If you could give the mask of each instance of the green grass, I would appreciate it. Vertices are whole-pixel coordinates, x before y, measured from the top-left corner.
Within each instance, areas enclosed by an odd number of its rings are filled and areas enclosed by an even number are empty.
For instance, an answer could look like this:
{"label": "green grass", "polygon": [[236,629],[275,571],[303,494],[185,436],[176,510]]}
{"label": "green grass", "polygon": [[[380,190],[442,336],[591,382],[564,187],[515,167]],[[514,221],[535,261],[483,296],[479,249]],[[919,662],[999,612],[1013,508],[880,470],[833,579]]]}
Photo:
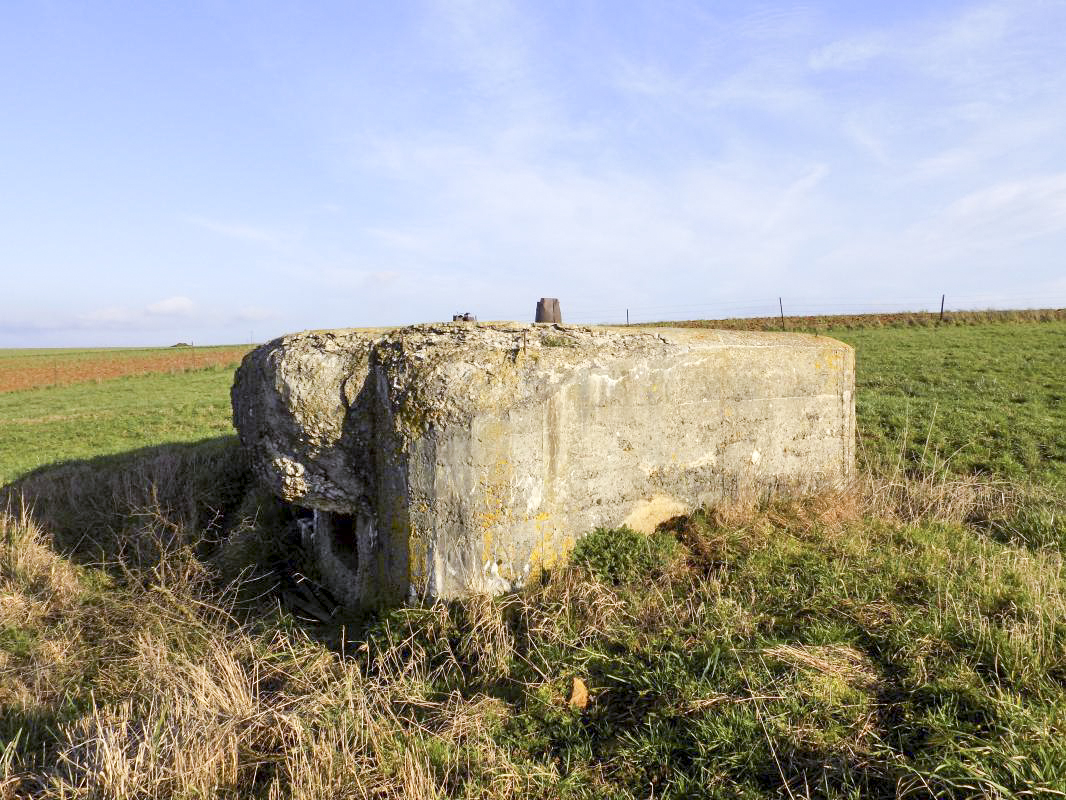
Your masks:
{"label": "green grass", "polygon": [[983,473],[1017,481],[1066,485],[1066,322],[1051,322],[920,328],[891,328],[856,330],[831,329],[826,333],[856,347],[857,415],[863,446],[874,469],[888,470],[903,451],[904,463],[920,465],[935,453],[959,473]]}
{"label": "green grass", "polygon": [[140,375],[105,381],[0,393],[0,484],[7,483],[33,469],[59,461],[88,458],[171,442],[186,442],[233,433],[229,396],[233,373],[231,369],[207,368],[178,373]]}
{"label": "green grass", "polygon": [[[645,538],[627,530],[598,530],[581,539],[569,563],[512,596],[410,607],[357,617],[330,617],[288,509],[256,489],[229,427],[228,374],[188,373],[0,395],[3,421],[51,417],[34,424],[52,459],[95,456],[25,475],[11,488],[33,508],[0,515],[0,798],[393,797],[1049,798],[1066,796],[1066,506],[1063,489],[1064,323],[1051,322],[838,332],[858,349],[858,418],[869,471],[848,491],[748,507],[707,509]],[[4,475],[21,474],[21,448],[7,446],[7,427],[0,438]],[[110,410],[98,442],[77,415],[87,407]],[[589,702],[570,702],[575,678],[589,689]],[[211,435],[212,441],[151,447],[144,445]],[[118,440],[143,424],[142,438]]]}
{"label": "green grass", "polygon": [[[801,530],[759,519],[737,528],[698,518],[687,529],[690,565],[665,581],[632,581],[617,589],[601,584],[572,594],[561,588],[546,592],[537,605],[552,633],[515,644],[532,656],[528,665],[515,660],[511,678],[524,688],[505,727],[512,747],[531,760],[565,765],[573,795],[662,796],[763,797],[780,793],[835,797],[892,797],[902,786],[947,795],[1066,788],[1066,695],[1064,691],[1061,562],[1003,549],[957,525],[932,525],[887,529],[856,524],[837,531],[827,548],[826,529]],[[582,712],[559,705],[560,686],[546,696],[538,686],[540,674],[583,677],[594,701]],[[715,552],[709,563],[696,554],[700,550]]]}

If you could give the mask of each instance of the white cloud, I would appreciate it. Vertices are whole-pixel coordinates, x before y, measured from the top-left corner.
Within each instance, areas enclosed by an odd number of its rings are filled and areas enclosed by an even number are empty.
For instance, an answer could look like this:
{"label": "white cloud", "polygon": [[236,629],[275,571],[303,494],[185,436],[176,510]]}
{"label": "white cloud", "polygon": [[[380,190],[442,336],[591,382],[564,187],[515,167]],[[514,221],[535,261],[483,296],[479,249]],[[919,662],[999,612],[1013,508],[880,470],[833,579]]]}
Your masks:
{"label": "white cloud", "polygon": [[173,296],[148,304],[141,308],[134,308],[113,306],[86,311],[69,319],[55,319],[54,327],[88,329],[95,327],[110,329],[128,328],[135,330],[145,330],[163,327],[179,320],[186,320],[199,316],[194,302],[186,296]]}
{"label": "white cloud", "polygon": [[810,8],[805,6],[773,7],[763,6],[747,13],[738,19],[733,28],[738,35],[748,39],[757,40],[794,39],[809,33],[811,28]]}
{"label": "white cloud", "polygon": [[492,76],[504,83],[526,75],[528,40],[533,32],[527,30],[525,36],[520,35],[522,28],[533,23],[530,18],[520,19],[515,7],[505,0],[437,0],[430,4],[434,19],[439,25],[432,28],[432,35],[444,38],[448,54],[466,69],[481,78]]}
{"label": "white cloud", "polygon": [[968,51],[986,50],[989,46],[999,43],[1011,33],[1019,16],[1023,16],[1033,7],[1029,3],[1012,1],[1008,3],[1000,2],[986,2],[964,10],[948,22],[928,43],[928,51],[947,55]]}
{"label": "white cloud", "polygon": [[786,187],[762,224],[762,232],[771,233],[783,222],[787,222],[790,217],[794,217],[797,209],[814,191],[830,172],[829,167],[825,164],[818,164],[805,174]]}
{"label": "white cloud", "polygon": [[184,296],[174,296],[151,303],[140,309],[115,306],[91,310],[78,315],[78,319],[85,323],[92,324],[97,323],[111,325],[134,325],[141,324],[152,318],[179,317],[189,316],[195,313],[196,307],[192,300]]}
{"label": "white cloud", "polygon": [[854,69],[865,66],[872,60],[889,52],[884,37],[877,35],[868,36],[836,41],[815,50],[808,56],[808,65],[815,71],[847,69]]}
{"label": "white cloud", "polygon": [[[328,276],[371,293],[379,290],[364,277],[378,269],[396,272],[415,298],[445,289],[474,293],[502,306],[542,285],[622,308],[627,300],[665,305],[694,295],[715,299],[833,285],[850,292],[910,291],[886,287],[969,280],[963,275],[975,241],[992,243],[981,264],[1002,263],[1010,238],[1028,241],[1059,230],[1056,190],[1035,182],[1013,196],[1004,187],[1017,174],[1055,174],[1064,116],[1055,79],[1040,79],[1030,100],[1017,90],[1035,71],[1033,57],[1049,52],[1040,5],[993,3],[959,11],[932,7],[881,28],[848,31],[826,42],[816,8],[728,20],[679,3],[662,29],[649,31],[598,53],[601,83],[592,87],[624,102],[597,106],[594,115],[568,103],[570,89],[536,67],[537,50],[525,45],[497,61],[487,34],[514,37],[513,10],[471,22],[469,3],[459,13],[453,48],[479,50],[457,59],[472,73],[499,69],[506,82],[474,81],[483,105],[461,120],[362,141],[359,156],[363,174],[409,191],[410,213],[363,227],[367,250]],[[672,36],[672,51],[641,46],[688,27],[692,36]],[[827,71],[860,69],[869,74],[832,76]],[[1000,202],[978,222],[977,206]],[[951,279],[933,271],[956,270]]]}
{"label": "white cloud", "polygon": [[1029,10],[1023,2],[1001,3],[994,2],[968,8],[949,16],[940,15],[933,6],[924,17],[910,18],[893,26],[846,36],[816,48],[809,53],[806,64],[815,71],[858,69],[869,66],[875,59],[884,58],[903,66],[955,81],[972,82],[989,71],[998,71],[1005,60],[1017,55],[1018,21]]}
{"label": "white cloud", "polygon": [[849,273],[868,296],[905,299],[923,295],[928,299],[945,292],[957,300],[969,298],[976,307],[1053,304],[1062,304],[1066,297],[1056,285],[1056,244],[1066,232],[1066,172],[986,185],[941,203],[915,222],[894,227],[875,226],[838,236],[833,248],[820,257],[813,267],[818,272],[833,269]]}
{"label": "white cloud", "polygon": [[[808,240],[826,230],[822,184],[831,171],[826,164],[725,162],[709,162],[661,172],[554,160],[456,144],[448,146],[396,140],[390,143],[389,175],[401,182],[422,180],[437,191],[407,223],[369,231],[376,245],[411,266],[398,268],[413,296],[474,296],[506,314],[526,315],[521,299],[559,292],[585,306],[593,305],[586,320],[596,321],[595,308],[625,309],[626,302],[659,305],[678,302],[678,287],[706,287],[708,273],[718,274],[715,291],[703,296],[712,303],[729,284],[742,285],[782,264],[796,263]],[[313,270],[317,277],[336,281],[344,275],[368,290],[367,270]]]}
{"label": "white cloud", "polygon": [[276,313],[268,309],[259,307],[245,307],[240,309],[232,315],[232,320],[236,322],[257,322],[271,319],[277,316]]}
{"label": "white cloud", "polygon": [[238,309],[200,308],[187,297],[176,295],[138,309],[115,306],[91,310],[80,313],[55,313],[22,318],[12,314],[0,324],[0,334],[20,335],[35,334],[60,337],[75,332],[92,344],[126,344],[167,343],[169,337],[179,335],[186,340],[196,338],[194,331],[203,331],[207,325],[213,330],[215,341],[243,341],[247,335],[246,325],[279,319],[279,314],[273,309],[255,306],[245,306]]}
{"label": "white cloud", "polygon": [[139,315],[137,312],[127,308],[119,307],[109,307],[90,311],[80,315],[80,319],[86,323],[91,324],[114,325],[124,325],[136,321]]}
{"label": "white cloud", "polygon": [[195,305],[192,300],[184,296],[173,296],[148,305],[145,309],[147,314],[157,316],[188,316],[194,313],[196,309]]}
{"label": "white cloud", "polygon": [[1066,172],[999,183],[971,192],[951,203],[938,218],[930,223],[929,228],[941,235],[950,234],[970,242],[972,246],[978,246],[991,240],[1006,244],[1042,236],[1066,230]]}
{"label": "white cloud", "polygon": [[[567,311],[592,315],[629,305],[670,309],[778,294],[845,292],[852,298],[909,296],[911,285],[930,295],[972,281],[972,269],[1006,273],[1005,264],[1050,274],[1063,243],[1066,70],[1059,56],[1063,4],[1026,0],[940,5],[846,14],[817,3],[754,12],[688,0],[639,9],[601,2],[568,9],[511,2],[431,2],[429,14],[399,15],[379,43],[338,23],[336,42],[274,74],[298,98],[271,107],[299,144],[287,154],[305,170],[290,191],[264,198],[234,189],[236,215],[195,205],[204,215],[183,218],[188,248],[172,252],[166,269],[226,263],[216,307],[178,295],[145,305],[116,293],[95,295],[98,308],[68,322],[87,328],[184,331],[270,319],[299,326],[442,318],[457,310],[528,317],[537,296],[559,294]],[[155,284],[189,292],[199,282]]]}
{"label": "white cloud", "polygon": [[229,238],[251,243],[277,246],[284,238],[280,232],[267,228],[245,224],[213,220],[202,217],[193,216],[188,218],[189,222],[199,227]]}
{"label": "white cloud", "polygon": [[300,278],[310,280],[317,284],[337,288],[351,289],[363,291],[395,286],[401,282],[408,283],[410,276],[399,270],[375,270],[350,267],[312,265],[292,271]]}

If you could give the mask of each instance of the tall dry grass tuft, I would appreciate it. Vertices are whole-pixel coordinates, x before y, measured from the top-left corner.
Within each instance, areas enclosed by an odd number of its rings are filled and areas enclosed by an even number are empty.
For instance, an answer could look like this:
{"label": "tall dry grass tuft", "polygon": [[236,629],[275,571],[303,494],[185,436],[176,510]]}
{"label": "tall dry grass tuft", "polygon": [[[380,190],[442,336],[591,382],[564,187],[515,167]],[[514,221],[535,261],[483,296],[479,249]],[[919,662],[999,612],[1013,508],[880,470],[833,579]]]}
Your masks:
{"label": "tall dry grass tuft", "polygon": [[507,605],[499,602],[486,595],[476,595],[461,603],[463,621],[459,655],[479,684],[489,687],[507,674],[514,650],[514,640],[504,616],[508,609]]}
{"label": "tall dry grass tuft", "polygon": [[905,448],[900,444],[896,461],[889,470],[875,470],[867,464],[847,482],[812,493],[767,499],[761,496],[743,497],[706,509],[707,520],[712,527],[739,529],[749,525],[756,519],[766,520],[777,527],[788,527],[797,531],[831,530],[864,518],[906,524],[937,522],[955,524],[999,518],[1008,515],[1040,493],[1012,482],[984,475],[958,474],[951,469],[950,460],[928,449],[929,441],[917,464],[904,462]]}
{"label": "tall dry grass tuft", "polygon": [[[722,503],[701,512],[709,528],[739,531],[753,528],[762,523],[799,533],[830,533],[865,519],[896,524],[914,524],[935,523],[962,524],[1003,519],[1040,496],[1039,492],[1010,482],[977,475],[956,475],[945,469],[908,472],[902,470],[885,476],[863,471],[847,483],[804,496],[780,497],[771,500],[751,499]],[[680,529],[677,534],[689,547],[697,550],[706,545],[686,537],[686,531]]]}
{"label": "tall dry grass tuft", "polygon": [[[62,699],[68,680],[78,672],[76,662],[88,644],[82,633],[84,620],[80,608],[86,590],[82,571],[54,553],[47,536],[23,508],[9,508],[0,512],[0,632],[6,645],[0,652],[0,707],[9,711],[21,709],[32,711],[40,706],[49,707]],[[3,760],[4,769],[10,773],[16,760],[6,741]]]}
{"label": "tall dry grass tuft", "polygon": [[[0,760],[0,786],[14,797],[32,787],[37,797],[124,798],[247,796],[296,798],[347,797],[435,798],[460,793],[500,797],[521,795],[546,772],[514,763],[512,755],[494,740],[506,706],[476,688],[491,686],[506,674],[515,643],[501,605],[488,598],[395,611],[359,651],[347,656],[326,649],[277,615],[264,625],[233,613],[230,595],[221,595],[191,546],[161,548],[156,564],[123,566],[126,579],[102,592],[87,591],[77,578],[90,570],[73,566],[42,542],[32,520],[3,518],[10,548],[3,556],[5,585],[32,586],[45,595],[64,595],[63,603],[50,609],[49,622],[61,619],[73,648],[66,660],[83,668],[76,680],[92,684],[85,709],[73,711],[55,727],[44,758],[34,758],[18,744]],[[143,518],[161,536],[190,536],[176,522],[153,512]],[[56,701],[28,687],[22,699],[27,715]],[[441,695],[439,687],[451,683],[469,688]]]}
{"label": "tall dry grass tuft", "polygon": [[1005,513],[1017,505],[1023,494],[1019,487],[1009,482],[987,476],[959,474],[950,467],[954,454],[945,457],[930,443],[938,409],[934,406],[921,452],[915,463],[908,463],[906,455],[910,438],[910,423],[904,425],[897,443],[895,459],[887,469],[876,470],[864,448],[859,447],[863,466],[856,478],[852,490],[858,495],[863,513],[867,516],[909,524],[923,522],[939,522],[960,524],[976,517],[987,517]]}
{"label": "tall dry grass tuft", "polygon": [[80,589],[76,569],[65,561],[57,559],[48,536],[35,520],[24,502],[9,506],[0,512],[0,529],[2,536],[0,543],[0,583],[8,591],[0,597],[0,614],[17,604],[16,596],[31,597],[46,604],[45,609],[66,604]]}
{"label": "tall dry grass tuft", "polygon": [[943,470],[931,470],[915,474],[900,472],[883,477],[864,474],[858,479],[853,490],[859,499],[863,513],[867,516],[904,523],[941,522],[960,524],[979,517],[1002,515],[1017,507],[1024,496],[1024,490],[1009,482],[971,475],[955,475]]}

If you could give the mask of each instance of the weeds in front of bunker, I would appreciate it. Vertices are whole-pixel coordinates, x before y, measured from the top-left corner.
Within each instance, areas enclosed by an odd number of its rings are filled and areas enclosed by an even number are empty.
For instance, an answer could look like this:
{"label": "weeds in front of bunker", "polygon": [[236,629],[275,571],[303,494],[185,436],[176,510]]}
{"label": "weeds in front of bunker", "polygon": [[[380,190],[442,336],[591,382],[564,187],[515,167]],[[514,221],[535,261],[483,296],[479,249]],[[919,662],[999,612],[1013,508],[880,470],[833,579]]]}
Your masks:
{"label": "weeds in front of bunker", "polygon": [[[87,470],[71,466],[24,481],[0,521],[0,797],[682,797],[1060,796],[1066,787],[1066,579],[1063,567],[1062,499],[1007,484],[907,468],[802,500],[741,503],[674,520],[648,540],[630,532],[599,531],[583,539],[571,562],[515,595],[398,609],[360,619],[302,620],[282,577],[304,568],[288,549],[291,519],[249,485],[239,449],[224,441],[194,447],[156,450]],[[577,699],[575,677],[589,692]]]}

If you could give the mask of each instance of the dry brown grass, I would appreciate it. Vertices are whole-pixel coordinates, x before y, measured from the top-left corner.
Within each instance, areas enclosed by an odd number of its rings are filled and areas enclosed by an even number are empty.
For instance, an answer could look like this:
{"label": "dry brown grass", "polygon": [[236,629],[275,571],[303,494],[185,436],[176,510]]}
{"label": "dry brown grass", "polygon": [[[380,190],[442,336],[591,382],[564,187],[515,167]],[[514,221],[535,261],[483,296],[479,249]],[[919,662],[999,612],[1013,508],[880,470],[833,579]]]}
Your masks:
{"label": "dry brown grass", "polygon": [[[524,796],[531,782],[542,784],[552,778],[515,762],[494,740],[494,724],[505,713],[500,700],[481,693],[440,696],[430,688],[450,671],[468,669],[476,682],[487,686],[504,674],[514,645],[500,604],[478,596],[454,608],[440,604],[396,616],[397,623],[353,658],[325,649],[298,629],[260,628],[246,617],[241,620],[206,568],[186,547],[161,547],[155,564],[102,591],[93,584],[100,571],[75,566],[55,552],[26,509],[0,514],[4,546],[0,566],[0,624],[33,633],[33,653],[2,663],[5,706],[17,714],[51,713],[61,707],[70,682],[92,678],[91,704],[58,724],[58,738],[47,742],[43,752],[16,742],[0,747],[0,797],[81,798],[237,797],[248,795],[282,798],[435,798],[475,777],[469,795]],[[189,538],[172,530],[179,524],[154,512],[146,517],[162,528],[160,538]],[[452,650],[456,623],[464,630],[458,650]]]}
{"label": "dry brown grass", "polygon": [[918,469],[904,463],[901,454],[894,467],[885,474],[862,468],[847,482],[808,494],[778,497],[768,501],[762,496],[741,497],[706,510],[711,528],[743,529],[758,520],[799,531],[833,530],[865,518],[904,524],[935,522],[957,524],[1009,514],[1024,502],[1042,494],[1040,490],[990,476],[958,474],[949,468],[950,459],[943,459],[936,453],[926,453],[921,457],[925,467]]}
{"label": "dry brown grass", "polygon": [[776,659],[797,667],[812,670],[860,689],[870,689],[878,683],[880,676],[868,657],[849,645],[838,645],[804,646],[781,644],[764,650],[763,654],[767,657]]}
{"label": "dry brown grass", "polygon": [[[426,692],[443,674],[467,668],[489,683],[504,672],[514,644],[503,617],[506,607],[479,596],[455,609],[440,605],[399,614],[359,661],[322,650],[304,637],[275,631],[267,637],[238,622],[208,591],[201,566],[180,551],[165,549],[147,584],[110,597],[104,616],[89,614],[94,598],[74,567],[54,553],[32,520],[22,511],[2,517],[6,545],[2,567],[4,622],[43,631],[49,623],[61,618],[69,649],[50,653],[52,673],[70,672],[70,662],[92,659],[96,677],[91,706],[61,726],[59,738],[44,761],[25,763],[26,754],[11,750],[0,774],[3,796],[108,798],[239,796],[244,790],[270,797],[441,797],[447,785],[481,773],[495,797],[518,796],[530,789],[528,767],[517,765],[493,741],[491,722],[504,712],[499,701],[486,695],[431,697]],[[609,589],[577,572],[566,572],[507,610],[521,615],[538,641],[592,640],[620,624],[621,602]],[[50,681],[24,679],[41,671],[39,663],[5,664],[21,677],[19,697],[8,700],[27,709],[54,706],[58,693]],[[457,624],[465,631],[455,651],[452,643]],[[560,625],[562,619],[582,622],[576,631]],[[426,753],[444,752],[433,764]],[[558,676],[543,675],[545,685]]]}
{"label": "dry brown grass", "polygon": [[[5,704],[12,709],[57,711],[76,682],[91,680],[90,702],[57,718],[56,735],[28,748],[16,742],[0,749],[0,798],[176,798],[207,797],[330,798],[551,797],[561,775],[550,761],[531,763],[500,742],[499,729],[513,709],[495,693],[518,661],[530,667],[522,689],[565,713],[575,674],[552,669],[552,653],[601,647],[625,629],[635,635],[685,626],[721,625],[720,637],[751,636],[759,616],[723,595],[719,576],[709,573],[698,593],[681,601],[664,587],[646,586],[639,605],[579,568],[558,570],[541,584],[503,601],[485,597],[392,612],[376,634],[330,651],[275,615],[266,627],[239,613],[189,546],[159,546],[156,563],[128,572],[123,586],[99,587],[100,572],[76,566],[56,553],[25,508],[0,516],[5,546],[0,564],[0,623],[34,632],[34,652],[2,664]],[[677,699],[677,714],[692,720],[742,706],[756,708],[768,736],[865,759],[881,745],[876,694],[884,677],[866,654],[851,645],[780,643],[755,650],[756,660],[779,665],[757,693],[706,693]],[[782,527],[801,537],[814,530],[847,529],[873,508],[902,518],[954,520],[988,507],[981,491],[959,490],[950,483],[920,480],[892,485],[858,482],[844,490],[786,502],[712,510],[699,526],[711,557],[724,557],[713,531],[722,526],[730,536],[765,540],[769,528]],[[1048,593],[1045,564],[1022,563],[1049,557],[1012,550],[985,554],[982,563],[993,579],[1036,594],[1047,614],[1038,619],[1019,618],[1004,632],[944,595],[930,610],[930,616],[972,621],[975,636],[1010,636],[1029,647],[1066,614],[1061,593]],[[142,519],[167,540],[190,538],[157,507]],[[779,711],[789,698],[831,711],[827,717],[791,718]],[[961,570],[973,554],[943,552],[945,570]],[[601,688],[590,683],[589,713],[597,713]],[[1056,644],[1049,641],[1037,661],[1053,659]],[[462,690],[439,691],[462,674]]]}
{"label": "dry brown grass", "polygon": [[163,551],[201,543],[219,535],[223,527],[235,527],[237,522],[226,518],[248,492],[250,478],[244,453],[236,442],[222,440],[194,446],[162,446],[129,456],[66,464],[30,475],[0,490],[0,507],[25,509],[27,519],[53,537],[59,550],[75,553],[78,560],[106,562],[118,569],[146,570],[158,562]]}

